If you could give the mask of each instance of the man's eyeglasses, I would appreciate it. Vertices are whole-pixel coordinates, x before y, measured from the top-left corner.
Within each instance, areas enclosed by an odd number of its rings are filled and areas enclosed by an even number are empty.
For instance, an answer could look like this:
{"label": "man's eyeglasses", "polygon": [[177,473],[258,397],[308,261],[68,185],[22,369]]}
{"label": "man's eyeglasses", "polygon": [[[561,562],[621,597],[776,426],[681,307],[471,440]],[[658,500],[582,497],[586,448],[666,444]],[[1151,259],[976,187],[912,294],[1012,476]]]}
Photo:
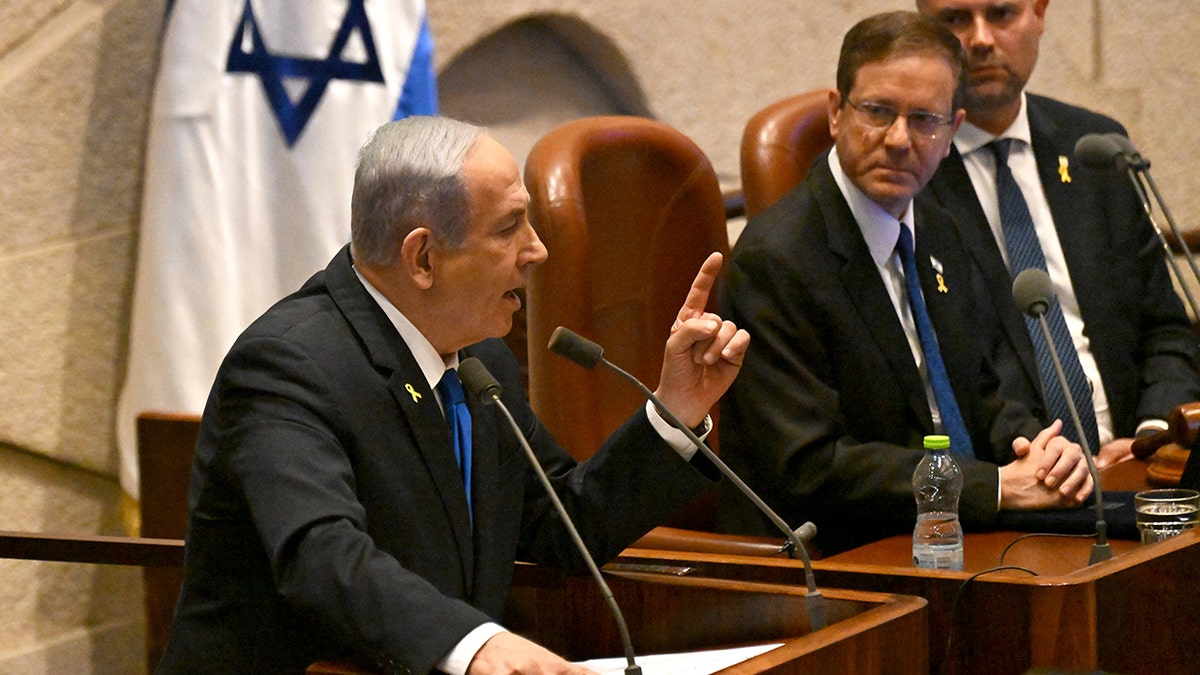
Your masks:
{"label": "man's eyeglasses", "polygon": [[[890,128],[900,114],[897,110],[887,105],[871,102],[865,102],[857,103],[847,100],[846,104],[861,114],[863,120],[871,127],[882,129]],[[952,125],[954,119],[929,112],[917,111],[904,115],[908,130],[916,134],[932,139],[936,138],[939,128]]]}

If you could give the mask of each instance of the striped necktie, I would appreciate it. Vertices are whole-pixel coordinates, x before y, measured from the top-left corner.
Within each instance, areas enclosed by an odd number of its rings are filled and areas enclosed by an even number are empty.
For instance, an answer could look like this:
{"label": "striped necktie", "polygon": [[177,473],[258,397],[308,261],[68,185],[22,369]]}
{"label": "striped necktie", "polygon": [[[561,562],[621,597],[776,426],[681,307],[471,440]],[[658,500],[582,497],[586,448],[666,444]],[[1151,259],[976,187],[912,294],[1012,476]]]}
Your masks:
{"label": "striped necktie", "polygon": [[[1013,139],[998,139],[989,144],[996,158],[997,192],[1002,228],[1009,257],[1010,271],[1014,278],[1024,269],[1037,268],[1046,271],[1047,266],[1027,203],[1007,163]],[[1071,396],[1077,408],[1089,449],[1094,453],[1099,450],[1098,433],[1090,384],[1082,368],[1059,302],[1056,296],[1045,316],[1053,342],[1065,374]],[[1063,421],[1063,435],[1075,442],[1081,442],[1075,429],[1065,393],[1059,384],[1050,348],[1037,318],[1025,316],[1026,326],[1035,350],[1045,398],[1050,414]]]}

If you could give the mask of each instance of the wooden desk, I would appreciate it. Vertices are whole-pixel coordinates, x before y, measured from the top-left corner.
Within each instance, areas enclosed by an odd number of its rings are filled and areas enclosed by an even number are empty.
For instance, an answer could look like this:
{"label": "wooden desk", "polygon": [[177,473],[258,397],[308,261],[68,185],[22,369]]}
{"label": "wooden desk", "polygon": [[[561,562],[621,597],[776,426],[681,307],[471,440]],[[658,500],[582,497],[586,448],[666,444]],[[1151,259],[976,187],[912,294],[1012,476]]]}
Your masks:
{"label": "wooden desk", "polygon": [[[808,619],[806,589],[802,587],[675,575],[623,572],[607,574],[607,581],[625,617],[636,654],[670,653],[774,642],[784,643],[780,648],[719,671],[728,675],[749,675],[760,672],[821,674],[832,673],[919,675],[928,672],[926,600],[910,596],[829,589],[823,592],[829,626],[812,632]],[[566,576],[552,570],[518,563],[504,625],[572,660],[619,656],[623,652],[614,620],[591,576]]]}
{"label": "wooden desk", "polygon": [[[965,542],[965,572],[921,570],[911,566],[911,536],[900,535],[813,563],[819,586],[922,596],[929,601],[931,670],[965,673],[989,672],[1016,673],[1039,667],[1086,671],[1098,669],[1123,673],[1194,673],[1198,667],[1193,653],[1200,640],[1200,594],[1195,591],[1195,577],[1200,574],[1200,529],[1145,547],[1131,541],[1113,541],[1114,559],[1088,566],[1091,539],[1032,538],[1015,544],[1004,563],[1030,569],[1038,576],[1017,570],[993,571],[967,581],[998,564],[1001,551],[1022,532],[970,533]],[[685,565],[693,575],[803,585],[803,572],[797,560],[629,549],[616,563]],[[1145,463],[1136,460],[1106,471],[1101,480],[1108,490],[1134,490],[1144,487]],[[1142,629],[1154,624],[1155,632]],[[1170,617],[1165,622],[1150,617]]]}

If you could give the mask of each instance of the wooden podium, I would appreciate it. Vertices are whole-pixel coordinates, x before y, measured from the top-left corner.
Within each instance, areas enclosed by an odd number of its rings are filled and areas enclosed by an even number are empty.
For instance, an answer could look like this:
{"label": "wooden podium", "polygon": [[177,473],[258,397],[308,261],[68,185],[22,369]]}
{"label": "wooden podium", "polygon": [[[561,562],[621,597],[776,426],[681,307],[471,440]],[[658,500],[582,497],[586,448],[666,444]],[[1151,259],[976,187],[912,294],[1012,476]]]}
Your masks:
{"label": "wooden podium", "polygon": [[[969,533],[965,540],[965,571],[955,572],[916,569],[911,564],[911,537],[903,534],[814,562],[818,586],[913,595],[929,600],[930,658],[934,672],[965,673],[987,672],[1018,673],[1037,668],[1135,673],[1196,673],[1195,645],[1200,644],[1200,593],[1195,592],[1196,575],[1200,572],[1200,530],[1145,547],[1134,541],[1112,541],[1114,559],[1088,566],[1091,538],[1029,538],[1014,545],[1005,558],[1005,565],[1024,567],[1038,576],[1014,568],[983,573],[999,564],[1001,552],[1022,532]],[[797,560],[629,549],[616,563],[685,566],[691,575],[803,586],[803,570]],[[1101,478],[1108,489],[1136,489],[1144,484],[1145,463],[1137,460],[1119,465],[1119,474],[1138,472],[1136,481],[1105,471]]]}
{"label": "wooden podium", "polygon": [[[857,591],[822,590],[829,626],[816,632],[809,628],[805,589],[797,586],[674,576],[669,573],[609,573],[607,581],[623,611],[637,654],[669,653],[768,643],[784,643],[780,647],[721,671],[728,674],[777,673],[893,673],[915,675],[928,672],[927,603],[923,598]],[[624,655],[615,622],[591,576],[572,577],[544,568],[518,563],[505,624],[573,661]],[[182,565],[183,542],[179,540],[92,536],[59,536],[36,533],[0,532],[0,557],[80,563],[128,565],[171,569]],[[309,675],[372,673],[347,664],[321,663],[308,668]]]}
{"label": "wooden podium", "polygon": [[[716,649],[762,643],[783,643],[783,646],[719,672],[726,673],[872,673],[927,674],[926,601],[917,597],[856,591],[822,590],[829,626],[817,632],[810,629],[804,587],[675,575],[674,570],[664,569],[659,573],[631,572],[606,573],[606,578],[628,626],[636,655],[642,655]],[[624,655],[615,621],[591,576],[568,576],[543,568],[518,564],[504,625],[573,661]]]}

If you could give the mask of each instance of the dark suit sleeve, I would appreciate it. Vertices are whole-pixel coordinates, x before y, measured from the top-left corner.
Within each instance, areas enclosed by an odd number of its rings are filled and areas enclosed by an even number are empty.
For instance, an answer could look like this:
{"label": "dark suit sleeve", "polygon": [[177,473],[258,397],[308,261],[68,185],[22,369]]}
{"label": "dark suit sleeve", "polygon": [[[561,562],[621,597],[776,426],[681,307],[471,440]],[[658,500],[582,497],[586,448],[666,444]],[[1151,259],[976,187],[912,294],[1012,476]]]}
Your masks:
{"label": "dark suit sleeve", "polygon": [[1197,373],[1197,353],[1200,345],[1173,284],[1162,246],[1130,181],[1124,172],[1078,169],[1071,184],[1058,180],[1057,156],[1071,156],[1075,141],[1085,133],[1125,133],[1123,126],[1108,117],[1036,95],[1029,95],[1029,120],[1041,178],[1070,271],[1071,281],[1105,388],[1117,437],[1131,437],[1138,423],[1148,418],[1165,419],[1174,406],[1200,399],[1200,377]]}
{"label": "dark suit sleeve", "polygon": [[1174,406],[1200,399],[1200,378],[1197,374],[1199,343],[1172,283],[1161,244],[1143,218],[1137,231],[1142,235],[1140,243],[1131,242],[1137,252],[1136,261],[1142,283],[1135,296],[1140,325],[1137,353],[1139,362],[1140,394],[1137,405],[1135,423],[1148,419],[1166,419]]}
{"label": "dark suit sleeve", "polygon": [[[363,447],[387,446],[360,411],[379,409],[377,401],[347,399],[346,374],[325,369],[322,364],[346,363],[335,358],[314,358],[295,342],[271,336],[242,340],[226,360],[220,380],[222,407],[213,422],[221,449],[208,469],[209,481],[230,482],[230,489],[202,491],[192,524],[210,535],[191,538],[202,546],[229,546],[236,542],[254,542],[262,547],[243,556],[197,555],[194,559],[227,565],[232,560],[253,561],[265,554],[269,579],[258,580],[244,561],[240,569],[196,569],[195,579],[217,585],[245,582],[247,602],[267,588],[333,644],[348,645],[356,652],[401,661],[414,672],[427,672],[470,630],[494,618],[426,580],[439,564],[454,568],[459,561],[443,558],[451,533],[411,523],[425,509],[443,508],[421,475],[389,488],[387,514],[364,507],[364,491],[377,496],[379,485],[367,491],[363,484],[379,477],[364,475]],[[708,476],[684,460],[656,435],[644,412],[637,414],[588,462],[577,465],[538,422],[521,392],[514,359],[498,341],[503,357],[488,349],[487,365],[498,373],[507,390],[504,396],[593,554],[601,561],[610,558],[689,499],[713,484]],[[473,413],[479,432],[495,436],[500,450],[500,484],[486,523],[477,524],[475,564],[495,566],[497,576],[479,581],[500,587],[500,591],[476,589],[476,597],[504,597],[515,548],[523,559],[582,570],[582,561],[510,430],[482,416],[498,413],[477,408]],[[415,536],[399,544],[413,567],[377,544],[379,524],[373,518],[395,522]],[[252,526],[239,516],[248,510],[256,533],[222,537],[221,529]],[[412,452],[409,441],[394,437],[395,452]],[[441,532],[442,542],[422,542],[418,534]],[[440,523],[441,512],[428,514],[428,521]],[[520,544],[506,533],[519,529]],[[376,425],[394,434],[400,426]]]}
{"label": "dark suit sleeve", "polygon": [[[1065,245],[1074,288],[1081,307],[1108,395],[1117,437],[1130,437],[1139,423],[1147,419],[1166,419],[1174,406],[1200,399],[1200,378],[1197,374],[1197,352],[1200,346],[1172,280],[1164,248],[1127,176],[1122,172],[1097,172],[1084,169],[1079,173],[1086,202],[1057,209],[1054,217]],[[1046,103],[1048,115],[1059,113],[1082,128],[1124,134],[1124,128],[1112,120],[1083,110]]]}
{"label": "dark suit sleeve", "polygon": [[[588,461],[577,464],[539,421],[522,392],[519,365],[501,341],[488,341],[470,350],[482,358],[503,386],[502,399],[525,436],[592,556],[601,562],[613,557],[646,532],[665,521],[670,514],[713,486],[719,476],[712,464],[700,455],[687,462],[658,435],[640,407]],[[520,559],[581,572],[587,569],[532,467],[526,468],[525,475],[523,522],[518,553]],[[507,424],[497,418],[498,432],[505,439],[514,440]],[[514,458],[521,451],[513,447]],[[527,462],[523,455],[516,461]]]}

